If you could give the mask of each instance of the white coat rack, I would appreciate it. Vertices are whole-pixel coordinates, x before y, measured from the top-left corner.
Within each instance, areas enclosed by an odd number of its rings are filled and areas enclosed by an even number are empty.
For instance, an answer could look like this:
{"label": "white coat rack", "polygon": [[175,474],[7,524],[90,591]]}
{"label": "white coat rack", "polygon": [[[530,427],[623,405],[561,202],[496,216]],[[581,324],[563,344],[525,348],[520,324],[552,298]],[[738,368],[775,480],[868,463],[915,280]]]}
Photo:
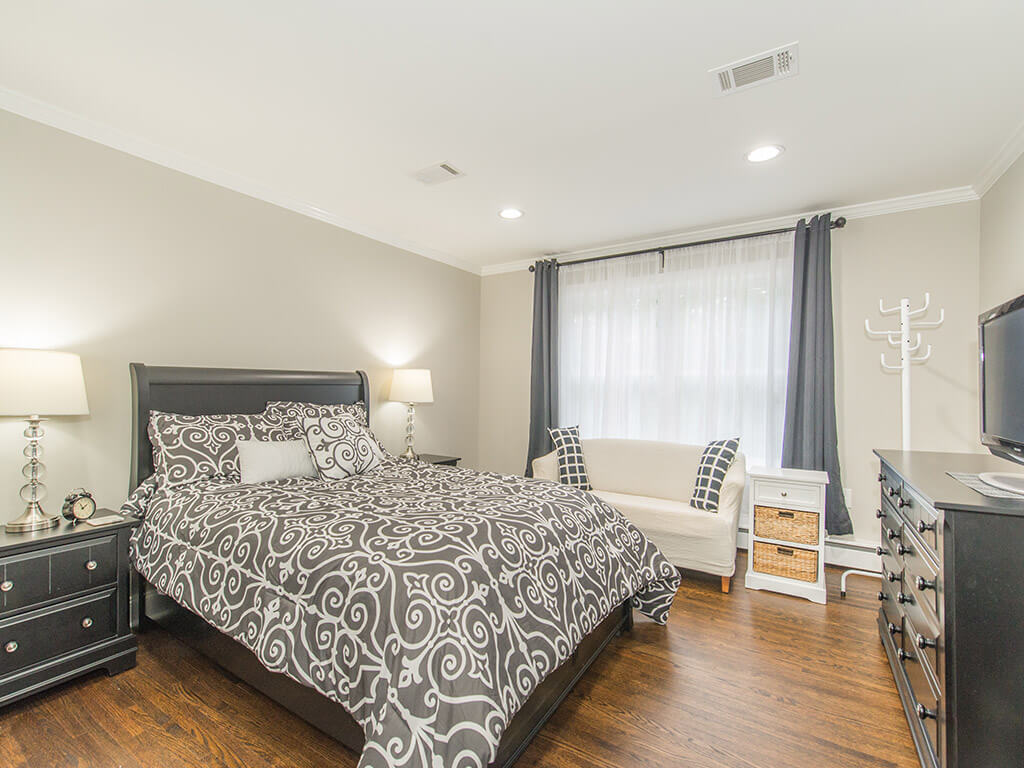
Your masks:
{"label": "white coat rack", "polygon": [[922,345],[921,329],[930,329],[939,327],[944,321],[944,308],[940,309],[938,319],[930,321],[919,319],[927,313],[930,305],[930,294],[925,292],[923,308],[911,310],[910,299],[905,297],[901,299],[898,306],[886,308],[883,300],[879,299],[879,312],[883,315],[899,314],[899,330],[875,330],[871,328],[869,320],[865,318],[865,330],[871,337],[885,337],[891,347],[899,348],[899,362],[895,365],[887,363],[884,351],[880,356],[881,366],[885,371],[900,372],[901,379],[902,450],[907,451],[911,450],[911,370],[913,365],[923,363],[931,357],[932,345],[928,343],[924,352],[919,352]]}

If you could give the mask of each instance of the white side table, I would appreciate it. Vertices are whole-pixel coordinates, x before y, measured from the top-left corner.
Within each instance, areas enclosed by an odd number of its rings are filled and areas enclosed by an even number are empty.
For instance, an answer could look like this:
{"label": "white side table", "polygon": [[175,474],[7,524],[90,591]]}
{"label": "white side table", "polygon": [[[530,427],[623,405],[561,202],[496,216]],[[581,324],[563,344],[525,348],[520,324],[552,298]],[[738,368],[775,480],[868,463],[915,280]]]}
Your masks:
{"label": "white side table", "polygon": [[824,575],[826,486],[829,482],[827,473],[809,470],[754,468],[748,471],[749,505],[751,528],[748,565],[744,585],[750,589],[763,589],[800,597],[822,604],[826,604],[826,588]]}

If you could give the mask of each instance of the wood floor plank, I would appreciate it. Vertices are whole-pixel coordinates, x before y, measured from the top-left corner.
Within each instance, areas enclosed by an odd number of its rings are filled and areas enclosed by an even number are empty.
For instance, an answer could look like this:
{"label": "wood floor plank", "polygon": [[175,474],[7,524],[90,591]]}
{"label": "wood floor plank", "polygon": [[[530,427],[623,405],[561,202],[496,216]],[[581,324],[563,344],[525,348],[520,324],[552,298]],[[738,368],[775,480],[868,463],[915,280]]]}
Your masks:
{"label": "wood floor plank", "polygon": [[[917,768],[916,755],[875,626],[877,580],[851,578],[847,600],[838,600],[839,572],[829,568],[829,605],[743,588],[743,556],[730,593],[722,594],[720,579],[686,574],[666,628],[638,618],[632,632],[614,640],[523,755],[516,768],[686,768],[768,768],[772,766],[855,768]],[[357,756],[162,631],[152,629],[140,636],[139,666],[113,678],[98,673],[0,710],[0,765],[25,768],[355,768]]]}

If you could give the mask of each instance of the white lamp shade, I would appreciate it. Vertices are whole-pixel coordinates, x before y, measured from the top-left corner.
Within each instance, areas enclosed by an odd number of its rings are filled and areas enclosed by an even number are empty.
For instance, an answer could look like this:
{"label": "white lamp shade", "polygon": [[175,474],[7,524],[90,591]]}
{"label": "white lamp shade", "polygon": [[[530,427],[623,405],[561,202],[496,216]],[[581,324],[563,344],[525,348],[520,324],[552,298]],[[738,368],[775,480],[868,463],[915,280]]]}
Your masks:
{"label": "white lamp shade", "polygon": [[0,349],[0,416],[32,416],[84,415],[89,413],[81,362],[79,356],[71,353],[25,349]]}
{"label": "white lamp shade", "polygon": [[396,369],[393,374],[389,396],[390,400],[409,403],[433,403],[433,397],[430,369]]}

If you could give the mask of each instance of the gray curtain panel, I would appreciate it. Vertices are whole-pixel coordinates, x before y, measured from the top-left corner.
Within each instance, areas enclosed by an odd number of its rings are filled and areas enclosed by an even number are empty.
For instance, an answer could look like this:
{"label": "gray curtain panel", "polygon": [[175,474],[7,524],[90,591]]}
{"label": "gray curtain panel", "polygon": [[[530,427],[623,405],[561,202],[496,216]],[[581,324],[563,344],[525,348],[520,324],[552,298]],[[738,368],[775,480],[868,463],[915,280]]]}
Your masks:
{"label": "gray curtain panel", "polygon": [[831,535],[851,534],[854,530],[845,502],[837,447],[830,233],[831,214],[813,217],[809,223],[802,219],[796,224],[793,289],[787,395],[782,465],[786,467],[826,471],[830,477],[827,489],[826,530]]}
{"label": "gray curtain panel", "polygon": [[558,266],[556,260],[536,261],[534,275],[533,320],[531,370],[531,393],[529,443],[526,472],[527,477],[533,477],[532,460],[553,450],[553,445],[548,429],[556,425],[558,406]]}

